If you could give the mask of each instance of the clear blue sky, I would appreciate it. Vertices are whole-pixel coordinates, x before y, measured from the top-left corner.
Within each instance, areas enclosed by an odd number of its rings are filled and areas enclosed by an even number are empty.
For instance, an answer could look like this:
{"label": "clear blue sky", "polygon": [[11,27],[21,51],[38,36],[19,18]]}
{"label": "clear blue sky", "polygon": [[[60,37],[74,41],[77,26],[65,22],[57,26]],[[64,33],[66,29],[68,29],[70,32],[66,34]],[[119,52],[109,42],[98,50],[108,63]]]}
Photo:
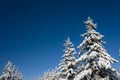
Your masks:
{"label": "clear blue sky", "polygon": [[[0,73],[7,62],[9,60],[11,60],[15,65],[19,67],[19,68],[23,74],[24,78],[24,80],[31,80],[36,77],[37,77],[43,73],[43,72],[53,68],[58,64],[63,54],[63,51],[64,47],[62,46],[64,43],[64,41],[69,35],[76,48],[83,39],[79,35],[85,32],[85,26],[83,23],[87,18],[88,16],[93,17],[94,21],[98,23],[98,27],[97,29],[101,34],[105,35],[104,41],[108,42],[104,45],[107,50],[110,54],[110,55],[119,60],[118,55],[118,50],[120,47],[120,9],[119,0],[0,0]],[[116,68],[120,67],[120,63],[117,63],[113,65]]]}

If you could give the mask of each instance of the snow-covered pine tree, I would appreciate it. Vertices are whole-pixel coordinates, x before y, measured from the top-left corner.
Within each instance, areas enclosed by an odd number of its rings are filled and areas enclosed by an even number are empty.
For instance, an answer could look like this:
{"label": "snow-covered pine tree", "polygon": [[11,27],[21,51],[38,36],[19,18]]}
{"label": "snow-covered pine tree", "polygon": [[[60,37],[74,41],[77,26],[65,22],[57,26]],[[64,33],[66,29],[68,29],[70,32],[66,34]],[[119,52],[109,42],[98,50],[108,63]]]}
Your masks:
{"label": "snow-covered pine tree", "polygon": [[0,80],[22,80],[22,75],[17,69],[17,72],[15,66],[13,66],[11,61],[7,61],[9,62],[5,65],[4,71],[3,69],[3,74],[1,76]]}
{"label": "snow-covered pine tree", "polygon": [[79,54],[79,58],[77,59],[76,60],[76,64],[80,64],[81,65],[78,70],[78,72],[74,79],[75,80],[116,80],[114,79],[108,79],[115,76],[112,75],[112,70],[113,70],[111,66],[111,63],[117,62],[117,60],[116,60],[110,56],[106,50],[103,45],[104,42],[102,40],[104,36],[99,33],[100,32],[95,31],[95,29],[97,25],[98,24],[94,24],[92,19],[89,16],[87,21],[85,21],[86,27],[86,31],[88,31],[80,36],[84,37],[84,38],[83,42],[77,47],[81,50],[80,51],[78,54]]}
{"label": "snow-covered pine tree", "polygon": [[62,56],[63,58],[60,63],[59,65],[60,73],[59,72],[60,79],[58,80],[73,80],[75,73],[75,65],[74,65],[75,63],[75,59],[74,55],[76,52],[74,47],[73,49],[73,46],[72,41],[71,43],[69,36],[66,41],[65,39],[66,44],[65,42],[64,47],[65,45],[64,55]]}
{"label": "snow-covered pine tree", "polygon": [[13,79],[18,80],[23,80],[21,72],[18,70],[19,69],[14,67],[13,75],[14,73]]}
{"label": "snow-covered pine tree", "polygon": [[51,75],[52,79],[50,80],[59,80],[59,76],[58,69],[56,66],[55,69],[52,70]]}
{"label": "snow-covered pine tree", "polygon": [[3,74],[4,76],[5,74],[4,79],[11,80],[12,80],[12,79],[14,75],[13,73],[14,69],[12,66],[12,62],[11,61],[7,61],[9,62],[5,65],[4,71],[3,69]]}
{"label": "snow-covered pine tree", "polygon": [[43,76],[39,79],[37,80],[52,80],[51,73],[51,71],[49,70],[46,72],[44,72]]}
{"label": "snow-covered pine tree", "polygon": [[12,63],[13,62],[9,61],[8,62],[5,66],[4,71],[3,69],[3,74],[7,74],[5,73],[9,74],[10,71],[11,73],[12,67]]}
{"label": "snow-covered pine tree", "polygon": [[56,68],[51,71],[49,69],[46,73],[45,71],[44,74],[36,79],[39,80],[59,80],[58,69],[59,68],[55,67]]}

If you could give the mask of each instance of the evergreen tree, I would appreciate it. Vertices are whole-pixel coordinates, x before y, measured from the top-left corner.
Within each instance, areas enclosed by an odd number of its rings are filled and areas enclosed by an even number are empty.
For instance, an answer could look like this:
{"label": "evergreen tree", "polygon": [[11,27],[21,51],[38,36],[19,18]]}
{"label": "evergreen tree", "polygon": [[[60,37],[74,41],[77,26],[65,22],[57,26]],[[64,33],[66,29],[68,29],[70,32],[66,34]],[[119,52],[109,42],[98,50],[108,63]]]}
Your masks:
{"label": "evergreen tree", "polygon": [[64,44],[65,48],[64,52],[65,54],[61,57],[63,57],[63,61],[62,59],[61,62],[59,65],[60,70],[59,77],[60,75],[60,80],[73,80],[75,73],[75,64],[74,66],[75,62],[75,58],[74,55],[76,52],[74,47],[73,49],[73,45],[72,42],[71,42],[69,37],[68,36],[67,40],[64,41],[67,43]]}
{"label": "evergreen tree", "polygon": [[14,68],[14,73],[13,71],[14,74],[13,79],[18,80],[22,80],[22,75],[20,71],[16,68]]}
{"label": "evergreen tree", "polygon": [[83,42],[77,47],[81,50],[80,51],[78,54],[79,54],[79,58],[76,60],[76,64],[79,65],[81,65],[78,70],[78,72],[74,79],[75,80],[116,80],[114,79],[116,78],[112,79],[114,76],[112,75],[113,69],[111,66],[111,63],[113,63],[117,61],[118,60],[116,60],[110,56],[106,50],[103,45],[104,42],[102,40],[104,36],[99,33],[100,32],[95,31],[95,28],[97,28],[97,24],[94,24],[92,19],[89,16],[87,21],[85,21],[86,27],[86,33],[85,33],[80,36],[84,37],[84,38]]}
{"label": "evergreen tree", "polygon": [[59,80],[58,70],[56,66],[55,69],[54,69],[51,71],[49,70],[46,72],[39,78],[36,80]]}
{"label": "evergreen tree", "polygon": [[44,72],[43,76],[37,80],[53,80],[50,78],[52,78],[50,70],[46,71],[48,72]]}
{"label": "evergreen tree", "polygon": [[50,80],[59,80],[59,74],[58,76],[59,72],[58,74],[58,68],[56,66],[54,70],[53,68],[51,75],[52,79]]}
{"label": "evergreen tree", "polygon": [[12,62],[8,61],[8,62],[5,66],[4,71],[3,69],[3,74],[5,74],[9,75],[9,78],[12,78],[13,76],[13,71]]}
{"label": "evergreen tree", "polygon": [[22,80],[22,74],[17,70],[16,70],[15,66],[13,66],[11,61],[7,61],[9,62],[5,65],[4,71],[3,69],[3,74],[1,75],[0,80]]}

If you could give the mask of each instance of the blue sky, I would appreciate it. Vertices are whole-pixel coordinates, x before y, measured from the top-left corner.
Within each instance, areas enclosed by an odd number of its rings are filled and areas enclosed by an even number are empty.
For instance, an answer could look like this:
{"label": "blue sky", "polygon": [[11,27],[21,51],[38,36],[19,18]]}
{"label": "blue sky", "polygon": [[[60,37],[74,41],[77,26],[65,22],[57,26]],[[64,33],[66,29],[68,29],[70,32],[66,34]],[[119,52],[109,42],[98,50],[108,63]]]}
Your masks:
{"label": "blue sky", "polygon": [[[63,54],[63,50],[64,48],[62,45],[64,44],[64,40],[69,36],[76,47],[80,44],[83,39],[79,35],[85,32],[85,26],[83,22],[84,21],[86,20],[88,16],[89,16],[94,19],[94,22],[98,23],[98,27],[97,29],[101,34],[105,35],[104,41],[108,42],[104,45],[107,50],[110,54],[110,55],[119,60],[118,55],[118,50],[120,47],[120,9],[119,0],[66,0],[0,0],[0,73],[7,62],[9,60],[10,60],[17,66],[18,66],[24,77],[24,80],[31,80],[36,77],[37,77],[43,73],[43,72],[53,68],[58,64]],[[120,63],[115,63],[112,67],[118,68],[120,67]]]}

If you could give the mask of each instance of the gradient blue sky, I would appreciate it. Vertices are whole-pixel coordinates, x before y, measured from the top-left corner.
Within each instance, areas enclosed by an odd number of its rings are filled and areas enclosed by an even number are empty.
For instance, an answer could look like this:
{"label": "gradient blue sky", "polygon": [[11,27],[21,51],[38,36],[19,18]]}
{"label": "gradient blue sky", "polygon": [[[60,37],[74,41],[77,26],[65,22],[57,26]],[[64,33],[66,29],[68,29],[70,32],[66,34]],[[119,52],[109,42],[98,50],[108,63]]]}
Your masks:
{"label": "gradient blue sky", "polygon": [[[119,60],[118,55],[118,50],[120,47],[120,4],[119,0],[67,0],[0,0],[0,72],[2,72],[2,69],[9,59],[10,60],[17,66],[18,66],[21,71],[23,74],[24,80],[32,80],[42,74],[43,72],[53,68],[58,64],[63,54],[63,51],[64,47],[62,46],[64,43],[64,41],[69,35],[76,48],[83,39],[79,35],[85,32],[85,26],[83,23],[87,18],[89,16],[93,18],[96,23],[98,23],[98,27],[97,29],[101,34],[105,35],[104,41],[108,42],[104,45],[107,50],[110,54],[110,55]],[[120,63],[116,63],[112,66],[116,68],[120,67]]]}

